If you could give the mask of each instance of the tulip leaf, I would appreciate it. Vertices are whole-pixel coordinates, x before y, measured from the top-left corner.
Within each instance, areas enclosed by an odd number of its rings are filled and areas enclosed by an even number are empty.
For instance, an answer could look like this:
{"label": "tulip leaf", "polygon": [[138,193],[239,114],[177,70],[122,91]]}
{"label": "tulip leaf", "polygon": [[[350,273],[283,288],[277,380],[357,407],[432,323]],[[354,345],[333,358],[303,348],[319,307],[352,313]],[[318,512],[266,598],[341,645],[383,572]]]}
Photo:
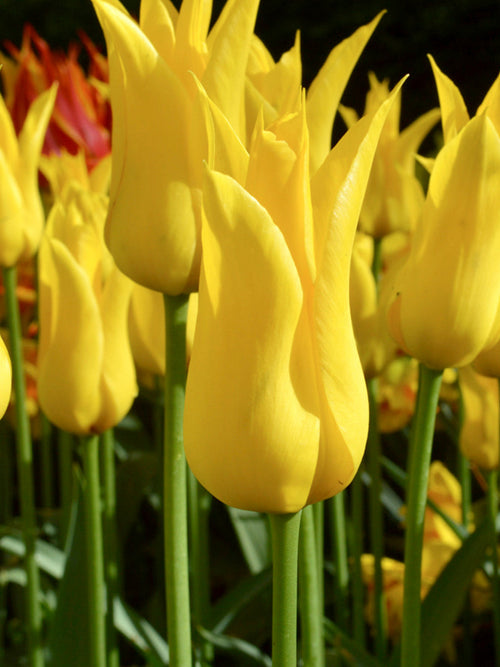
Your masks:
{"label": "tulip leaf", "polygon": [[362,665],[364,667],[382,667],[382,663],[366,651],[361,645],[351,638],[345,633],[335,624],[329,618],[324,618],[324,632],[327,643],[332,644],[342,656],[342,664]]}
{"label": "tulip leaf", "polygon": [[[445,567],[432,587],[422,604],[421,649],[421,667],[433,667],[445,643],[450,636],[454,624],[463,606],[472,576],[482,562],[490,537],[489,521],[485,520],[470,536],[465,539],[462,545]],[[400,646],[396,645],[390,661],[390,667],[398,667],[400,660]]]}
{"label": "tulip leaf", "polygon": [[216,603],[210,612],[209,619],[209,624],[211,631],[215,634],[219,634],[225,631],[243,608],[259,595],[267,589],[270,589],[272,580],[272,568],[267,568],[261,572],[246,579],[240,582],[236,585],[224,596]]}
{"label": "tulip leaf", "polygon": [[238,665],[261,665],[265,667],[272,667],[272,662],[269,656],[261,651],[254,645],[244,640],[234,637],[216,634],[202,627],[196,629],[203,639],[208,641],[222,652],[235,657]]}
{"label": "tulip leaf", "polygon": [[231,521],[239,542],[242,552],[251,573],[256,574],[260,572],[270,565],[271,561],[271,545],[269,528],[267,516],[256,512],[237,509],[228,506],[228,510]]}
{"label": "tulip leaf", "polygon": [[[41,540],[36,540],[35,553],[35,559],[38,566],[44,572],[59,580],[63,575],[65,558],[64,553],[59,549],[48,543]],[[0,537],[0,549],[23,558],[25,553],[25,546],[21,536],[11,534]]]}

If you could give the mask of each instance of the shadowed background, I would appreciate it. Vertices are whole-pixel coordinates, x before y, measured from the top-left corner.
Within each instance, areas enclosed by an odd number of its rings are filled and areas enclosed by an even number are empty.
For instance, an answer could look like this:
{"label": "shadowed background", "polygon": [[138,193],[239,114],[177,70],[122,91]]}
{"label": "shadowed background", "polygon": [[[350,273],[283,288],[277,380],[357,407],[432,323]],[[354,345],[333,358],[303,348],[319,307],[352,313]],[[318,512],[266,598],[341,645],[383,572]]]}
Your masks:
{"label": "shadowed background", "polygon": [[[367,86],[367,72],[372,69],[379,78],[389,77],[392,85],[407,72],[411,75],[403,90],[402,126],[437,104],[437,95],[426,53],[432,53],[438,65],[461,89],[470,112],[474,112],[500,70],[500,2],[495,0],[422,0],[417,4],[403,3],[396,0],[362,0],[358,2],[313,0],[261,0],[256,30],[276,59],[292,46],[296,29],[301,31],[304,84],[308,85],[332,48],[361,25],[368,22],[382,9],[388,9],[354,71],[343,99],[344,103],[362,110]],[[9,39],[19,45],[24,22],[31,22],[43,38],[54,48],[65,48],[69,42],[77,40],[78,31],[83,30],[104,50],[104,40],[90,0],[3,0],[0,4],[0,44]],[[138,14],[139,0],[123,0],[130,13]],[[214,0],[214,15],[218,14],[224,0]],[[174,4],[179,5],[181,0],[174,0]]]}

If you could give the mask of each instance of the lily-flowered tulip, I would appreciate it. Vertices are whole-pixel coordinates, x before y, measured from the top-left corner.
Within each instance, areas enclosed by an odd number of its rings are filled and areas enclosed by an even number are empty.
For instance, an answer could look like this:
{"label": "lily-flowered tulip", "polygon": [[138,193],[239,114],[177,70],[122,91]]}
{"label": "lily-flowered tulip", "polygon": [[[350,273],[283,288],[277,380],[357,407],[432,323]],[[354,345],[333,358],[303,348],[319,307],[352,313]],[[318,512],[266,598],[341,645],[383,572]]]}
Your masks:
{"label": "lily-flowered tulip", "polygon": [[398,344],[409,354],[433,369],[468,365],[484,348],[492,346],[498,338],[499,328],[500,276],[498,258],[500,254],[500,138],[491,120],[484,114],[471,119],[458,134],[446,144],[437,156],[430,178],[429,187],[420,222],[415,232],[408,258],[395,278],[393,299],[389,309],[389,327]]}
{"label": "lily-flowered tulip", "polygon": [[384,104],[374,117],[364,119],[334,147],[310,183],[307,123],[303,99],[301,111],[283,117],[267,129],[257,126],[243,183],[207,167],[204,189],[203,263],[196,330],[187,383],[184,428],[186,458],[196,477],[210,492],[225,503],[244,509],[281,513],[294,512],[306,505],[337,494],[350,483],[359,465],[366,443],[368,411],[365,382],[356,347],[349,310],[349,270],[357,220],[375,146],[390,103]]}
{"label": "lily-flowered tulip", "polygon": [[55,85],[36,99],[31,106],[18,138],[3,97],[0,101],[0,266],[9,267],[33,256],[38,247],[43,230],[44,216],[38,185],[38,168],[43,141],[54,104],[57,89]]}
{"label": "lily-flowered tulip", "polygon": [[0,337],[0,418],[4,415],[9,404],[11,394],[12,382],[12,373],[10,357],[2,337]]}
{"label": "lily-flowered tulip", "polygon": [[[410,231],[414,228],[419,216],[424,199],[423,189],[415,174],[415,154],[423,140],[440,116],[439,109],[433,109],[419,117],[400,133],[401,94],[391,110],[383,130],[374,161],[359,222],[359,230],[378,238],[396,231]],[[374,73],[369,73],[370,90],[366,98],[365,114],[378,107],[389,94],[388,80],[378,81]],[[340,106],[340,112],[349,128],[357,119],[356,111]]]}
{"label": "lily-flowered tulip", "polygon": [[201,0],[184,0],[178,14],[170,2],[159,0],[142,0],[139,26],[117,0],[94,0],[94,5],[105,34],[109,53],[111,103],[113,111],[113,144],[110,207],[106,228],[106,241],[119,267],[135,281],[147,287],[169,294],[196,291],[199,279],[200,249],[202,160],[207,158],[203,143],[197,140],[196,128],[192,126],[193,99],[197,96],[195,76],[241,137],[245,135],[244,74],[259,0],[229,0],[207,36],[212,3]]}
{"label": "lily-flowered tulip", "polygon": [[20,131],[25,119],[30,105],[40,93],[50,88],[54,82],[58,82],[58,91],[54,110],[45,138],[43,150],[44,154],[58,153],[63,147],[72,153],[83,151],[87,164],[91,168],[110,152],[110,109],[108,100],[99,88],[96,77],[102,81],[107,79],[107,65],[88,37],[82,35],[90,60],[90,69],[94,80],[86,76],[78,61],[79,47],[75,44],[70,46],[69,54],[52,51],[49,46],[36,32],[32,26],[26,24],[20,50],[11,44],[6,45],[11,57],[0,55],[0,62],[3,66],[1,73],[5,88],[7,105],[11,113],[16,131]]}
{"label": "lily-flowered tulip", "polygon": [[463,404],[463,420],[460,431],[459,440],[460,449],[466,458],[483,470],[493,470],[499,467],[499,398],[498,379],[484,376],[475,371],[473,367],[468,366],[459,370],[459,378],[460,388]]}
{"label": "lily-flowered tulip", "polygon": [[40,248],[39,284],[40,288],[40,335],[38,392],[41,408],[50,420],[60,428],[81,435],[101,432],[117,424],[129,410],[137,391],[134,366],[127,334],[127,318],[132,282],[116,268],[104,244],[103,231],[107,200],[104,196],[86,191],[77,186],[69,186],[61,199],[56,202],[49,216],[46,233]]}

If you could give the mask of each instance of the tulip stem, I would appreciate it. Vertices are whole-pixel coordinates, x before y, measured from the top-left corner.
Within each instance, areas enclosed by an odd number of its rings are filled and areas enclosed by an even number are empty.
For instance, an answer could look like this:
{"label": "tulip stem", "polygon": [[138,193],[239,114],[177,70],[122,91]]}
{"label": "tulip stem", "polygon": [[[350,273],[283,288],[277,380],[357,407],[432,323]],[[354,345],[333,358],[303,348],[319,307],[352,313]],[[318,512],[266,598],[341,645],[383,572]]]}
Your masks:
{"label": "tulip stem", "polygon": [[164,295],[166,331],[166,362],[164,411],[164,514],[165,570],[167,613],[167,630],[171,664],[177,667],[191,667],[192,661],[189,587],[186,473],[186,463],[183,444],[183,419],[186,373],[186,323],[188,299],[187,295],[174,296]]}
{"label": "tulip stem", "polygon": [[488,491],[487,495],[491,536],[491,544],[490,548],[491,552],[492,574],[491,582],[492,586],[493,627],[494,644],[495,652],[495,663],[496,667],[500,667],[500,579],[498,569],[498,541],[496,527],[496,522],[498,511],[498,470],[491,470],[487,472],[488,480]]}
{"label": "tulip stem", "polygon": [[86,554],[87,564],[87,590],[89,606],[89,633],[92,667],[106,667],[106,633],[105,610],[104,564],[103,551],[103,530],[102,523],[99,470],[99,438],[96,434],[82,438],[82,455],[85,480],[84,494]]}
{"label": "tulip stem", "polygon": [[353,598],[353,637],[357,645],[363,648],[366,648],[366,639],[364,613],[364,594],[361,559],[363,548],[363,482],[360,468],[355,476],[351,485],[351,513],[353,526],[352,537],[353,573],[353,584],[352,588]]}
{"label": "tulip stem", "polygon": [[299,591],[301,630],[302,660],[304,667],[323,667],[325,663],[325,656],[323,630],[323,610],[322,605],[323,599],[319,574],[314,508],[309,505],[302,510],[302,517],[299,540],[299,578],[300,586]]}
{"label": "tulip stem", "polygon": [[419,383],[416,407],[409,445],[409,467],[407,481],[407,504],[405,543],[404,550],[405,562],[403,609],[403,620],[401,644],[401,667],[420,667],[421,617],[421,562],[422,558],[424,517],[427,497],[428,479],[432,448],[436,411],[442,376],[442,372],[430,369],[421,363],[419,367]]}
{"label": "tulip stem", "polygon": [[[458,465],[462,494],[462,523],[466,531],[469,530],[471,513],[472,512],[471,505],[471,474],[468,459],[458,450]],[[470,600],[470,596],[467,596],[464,604],[463,617],[463,649],[462,654],[464,667],[470,667],[473,663],[473,649],[472,626],[472,612]]]}
{"label": "tulip stem", "polygon": [[107,667],[119,667],[120,663],[114,616],[114,601],[118,594],[118,562],[116,522],[116,479],[115,472],[114,439],[113,429],[109,428],[101,436],[101,445],[103,480],[104,504],[103,508],[105,571],[107,607],[106,619],[107,623]]}
{"label": "tulip stem", "polygon": [[[210,608],[209,543],[209,519],[211,503],[211,496],[198,482],[190,470],[188,470],[188,488],[189,532],[191,571],[191,581],[193,616],[193,622],[195,626],[206,626],[207,616]],[[209,641],[202,639],[200,653],[200,667],[206,667],[213,662],[213,648]]]}
{"label": "tulip stem", "polygon": [[[378,421],[378,383],[376,378],[367,379],[367,386],[369,401],[369,429],[366,453],[367,457],[367,466],[371,480],[369,490],[369,508],[370,544],[374,559],[374,616],[375,650],[377,658],[383,663],[385,659],[387,647],[386,642],[386,624],[385,601],[383,586],[382,560],[384,551],[383,540],[384,530],[381,497],[381,466],[380,462],[381,450],[380,435]],[[376,247],[380,247],[380,243]]]}
{"label": "tulip stem", "polygon": [[16,266],[3,268],[3,277],[6,301],[15,403],[16,429],[17,446],[16,448],[21,520],[25,550],[25,568],[27,580],[26,592],[27,614],[27,628],[29,659],[30,667],[43,667],[44,660],[41,631],[42,627],[42,614],[39,601],[40,584],[39,573],[35,558],[35,543],[37,529],[34,490],[33,454],[29,419],[26,407],[26,393],[22,344],[22,337],[19,307],[16,294],[17,276]]}
{"label": "tulip stem", "polygon": [[270,514],[273,555],[273,601],[272,624],[272,667],[294,667],[297,663],[297,589],[298,547],[301,517],[302,511],[291,514]]}
{"label": "tulip stem", "polygon": [[346,527],[345,510],[345,502],[344,493],[340,492],[329,500],[330,505],[331,517],[332,548],[333,558],[335,568],[334,585],[334,616],[335,622],[343,632],[348,632],[349,618],[349,605],[348,601],[349,593],[349,576]]}

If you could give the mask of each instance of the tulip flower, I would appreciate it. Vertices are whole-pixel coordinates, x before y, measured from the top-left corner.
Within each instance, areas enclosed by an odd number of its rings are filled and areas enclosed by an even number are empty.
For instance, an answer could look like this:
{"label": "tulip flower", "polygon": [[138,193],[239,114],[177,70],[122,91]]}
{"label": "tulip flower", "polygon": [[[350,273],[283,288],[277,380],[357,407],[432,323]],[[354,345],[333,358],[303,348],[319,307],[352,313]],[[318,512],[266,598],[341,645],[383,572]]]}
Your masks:
{"label": "tulip flower", "polygon": [[126,331],[129,302],[132,285],[129,279],[119,272],[105,248],[102,236],[107,199],[101,195],[92,194],[74,186],[67,188],[65,196],[57,201],[49,216],[46,233],[40,248],[40,335],[38,391],[41,408],[52,422],[60,428],[81,435],[99,433],[117,424],[127,413],[136,394],[135,370]]}
{"label": "tulip flower", "polygon": [[378,376],[389,362],[396,356],[396,345],[388,331],[385,314],[385,303],[378,299],[376,282],[371,268],[373,253],[373,238],[358,232],[356,235],[351,264],[350,301],[354,330],[362,365],[367,379]]}
{"label": "tulip flower", "polygon": [[[26,24],[20,50],[11,44],[6,44],[11,57],[0,55],[0,61],[3,66],[2,77],[6,91],[7,105],[11,113],[16,131],[20,131],[30,105],[41,92],[50,88],[54,82],[58,82],[58,91],[54,111],[45,138],[43,150],[44,154],[59,153],[62,147],[73,154],[83,150],[89,168],[93,168],[110,150],[110,125],[111,121],[109,103],[99,88],[85,73],[78,62],[79,50],[78,45],[71,45],[68,55],[52,51],[49,46],[36,32],[32,26]],[[107,77],[106,67],[103,59],[87,36],[81,35],[90,58],[90,68],[93,74],[105,81]]]}
{"label": "tulip flower", "polygon": [[470,120],[459,133],[445,145],[438,155],[430,179],[428,192],[422,211],[421,223],[416,230],[409,255],[394,281],[392,299],[388,314],[391,333],[405,351],[433,369],[467,365],[484,349],[494,344],[499,333],[498,309],[500,290],[498,259],[500,251],[500,138],[492,122],[484,114]]}
{"label": "tulip flower", "polygon": [[41,94],[32,104],[18,138],[16,136],[13,124],[4,100],[0,98],[0,180],[1,184],[0,225],[0,266],[11,267],[20,261],[32,258],[38,247],[44,226],[44,215],[38,187],[38,167],[43,141],[54,103],[57,88],[55,86]]}
{"label": "tulip flower", "polygon": [[[415,174],[415,154],[422,141],[439,118],[440,114],[438,109],[433,109],[418,118],[401,132],[399,128],[401,104],[401,96],[399,96],[390,113],[383,130],[376,154],[360,218],[359,226],[360,230],[379,239],[393,231],[411,231],[416,225],[424,199],[423,189]],[[370,90],[366,98],[365,114],[378,107],[389,94],[388,80],[378,81],[374,73],[369,73]],[[357,119],[356,111],[341,106],[339,110],[349,128]]]}
{"label": "tulip flower", "polygon": [[484,376],[475,371],[473,367],[468,366],[459,370],[459,380],[464,412],[459,438],[460,449],[467,459],[484,470],[493,470],[499,467],[499,402],[498,379]]}
{"label": "tulip flower", "polygon": [[207,158],[203,144],[196,140],[196,127],[192,127],[192,106],[197,94],[194,74],[242,138],[245,133],[244,100],[245,73],[258,0],[229,0],[209,34],[210,3],[197,0],[183,2],[179,12],[159,0],[142,1],[139,27],[118,1],[94,0],[94,5],[108,44],[113,125],[113,161],[109,212],[106,227],[106,241],[119,267],[135,281],[149,288],[173,295],[197,290],[199,275],[200,248],[202,160]]}
{"label": "tulip flower", "polygon": [[0,383],[1,381],[0,390],[0,418],[4,415],[9,404],[11,394],[12,378],[12,371],[10,357],[4,342],[0,336]]}
{"label": "tulip flower", "polygon": [[266,130],[257,125],[244,183],[207,167],[204,187],[203,266],[197,323],[187,383],[184,428],[186,458],[196,477],[216,498],[239,508],[278,513],[294,513],[306,505],[339,493],[352,480],[364,452],[368,423],[366,387],[352,329],[349,306],[349,269],[357,219],[375,145],[392,98],[373,117],[364,119],[334,147],[310,183],[308,136],[304,100],[300,111],[282,118]]}

